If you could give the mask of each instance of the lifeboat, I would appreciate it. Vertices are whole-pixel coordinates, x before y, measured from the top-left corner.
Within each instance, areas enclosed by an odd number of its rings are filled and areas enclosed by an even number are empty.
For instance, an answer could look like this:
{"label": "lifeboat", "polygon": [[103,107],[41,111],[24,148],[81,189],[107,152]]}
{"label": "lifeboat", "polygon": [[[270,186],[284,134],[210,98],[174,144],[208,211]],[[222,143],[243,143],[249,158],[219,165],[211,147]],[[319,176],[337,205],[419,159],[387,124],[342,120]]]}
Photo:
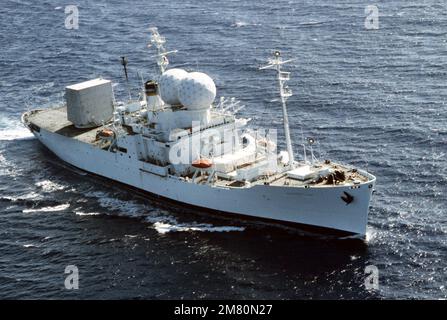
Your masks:
{"label": "lifeboat", "polygon": [[212,165],[212,161],[208,159],[198,159],[192,162],[192,166],[196,168],[202,168],[200,169],[210,168]]}
{"label": "lifeboat", "polygon": [[106,128],[104,129],[103,129],[99,131],[98,130],[97,137],[105,138],[109,138],[114,136],[114,134],[113,130]]}

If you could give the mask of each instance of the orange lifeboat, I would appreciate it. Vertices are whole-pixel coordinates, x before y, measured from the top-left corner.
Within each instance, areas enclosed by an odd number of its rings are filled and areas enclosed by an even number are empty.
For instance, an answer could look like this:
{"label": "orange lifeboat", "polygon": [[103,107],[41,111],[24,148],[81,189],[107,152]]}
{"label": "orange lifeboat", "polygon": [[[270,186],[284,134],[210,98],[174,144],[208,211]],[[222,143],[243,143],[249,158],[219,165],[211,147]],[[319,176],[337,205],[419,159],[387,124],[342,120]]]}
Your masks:
{"label": "orange lifeboat", "polygon": [[97,133],[98,138],[99,137],[103,137],[106,138],[113,137],[114,135],[114,134],[113,130],[106,128],[101,130]]}
{"label": "orange lifeboat", "polygon": [[192,164],[193,167],[204,169],[206,168],[210,168],[212,165],[212,161],[208,159],[198,159],[192,162]]}

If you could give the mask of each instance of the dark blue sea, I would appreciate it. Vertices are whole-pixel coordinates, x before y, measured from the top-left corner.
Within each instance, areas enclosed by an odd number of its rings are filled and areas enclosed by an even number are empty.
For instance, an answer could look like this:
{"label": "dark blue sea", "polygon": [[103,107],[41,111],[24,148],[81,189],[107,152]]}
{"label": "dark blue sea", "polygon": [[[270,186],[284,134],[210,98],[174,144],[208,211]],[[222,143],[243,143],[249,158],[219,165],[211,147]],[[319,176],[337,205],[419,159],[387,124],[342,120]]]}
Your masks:
{"label": "dark blue sea", "polygon": [[[116,298],[171,299],[447,299],[447,3],[440,1],[321,1],[237,0],[216,1],[171,0],[167,1],[1,0],[0,12],[0,299],[45,298],[103,299]],[[64,86],[101,76],[113,80],[117,97],[125,99],[127,93],[119,57],[127,55],[131,88],[136,95],[140,82],[138,72],[147,80],[155,74],[154,48],[147,48],[150,26],[157,26],[167,40],[166,48],[180,50],[170,57],[171,66],[206,72],[216,81],[218,96],[236,96],[246,107],[239,115],[251,118],[254,127],[276,128],[282,138],[281,108],[277,100],[274,73],[258,70],[275,48],[281,50],[284,57],[297,59],[287,67],[293,77],[289,84],[295,94],[287,101],[297,159],[301,157],[299,145],[301,132],[316,139],[316,155],[321,159],[330,159],[364,168],[377,176],[377,186],[371,205],[366,242],[308,235],[302,232],[239,220],[209,216],[153,202],[119,185],[71,170],[34,139],[20,123],[20,114],[29,109],[51,107],[64,103]],[[79,270],[79,290],[69,290],[64,287],[65,268],[74,264]],[[378,30],[365,28],[365,6],[377,5],[379,16]],[[67,29],[65,7],[74,4],[79,8],[79,29]],[[366,288],[367,266],[377,266],[379,288]]]}

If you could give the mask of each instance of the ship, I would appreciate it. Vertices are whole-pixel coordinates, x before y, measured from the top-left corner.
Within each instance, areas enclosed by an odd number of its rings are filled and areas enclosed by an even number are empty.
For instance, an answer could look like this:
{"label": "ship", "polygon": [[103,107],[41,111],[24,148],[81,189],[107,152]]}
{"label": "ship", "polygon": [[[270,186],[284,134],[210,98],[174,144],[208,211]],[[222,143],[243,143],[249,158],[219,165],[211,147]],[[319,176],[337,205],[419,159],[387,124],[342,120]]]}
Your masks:
{"label": "ship", "polygon": [[[185,206],[199,212],[208,212],[231,219],[245,219],[295,227],[300,230],[351,237],[365,238],[370,203],[376,180],[375,176],[362,169],[329,160],[319,160],[313,153],[314,138],[303,138],[297,143],[303,151],[302,158],[296,161],[290,133],[286,102],[293,92],[287,85],[291,72],[283,71],[284,65],[292,61],[283,59],[282,52],[275,50],[264,66],[256,68],[261,72],[274,71],[278,85],[278,110],[281,106],[286,149],[278,152],[276,128],[261,130],[248,125],[251,119],[236,116],[244,106],[236,98],[217,97],[215,82],[206,74],[198,71],[191,72],[178,68],[168,68],[170,55],[178,51],[166,51],[166,40],[155,27],[150,29],[150,47],[154,48],[154,64],[157,70],[151,79],[141,83],[138,98],[133,99],[130,92],[128,101],[116,101],[111,80],[98,78],[65,87],[65,103],[53,108],[29,110],[22,115],[22,122],[46,148],[71,167],[135,188],[151,197]],[[126,57],[121,57],[121,61],[128,84]]]}

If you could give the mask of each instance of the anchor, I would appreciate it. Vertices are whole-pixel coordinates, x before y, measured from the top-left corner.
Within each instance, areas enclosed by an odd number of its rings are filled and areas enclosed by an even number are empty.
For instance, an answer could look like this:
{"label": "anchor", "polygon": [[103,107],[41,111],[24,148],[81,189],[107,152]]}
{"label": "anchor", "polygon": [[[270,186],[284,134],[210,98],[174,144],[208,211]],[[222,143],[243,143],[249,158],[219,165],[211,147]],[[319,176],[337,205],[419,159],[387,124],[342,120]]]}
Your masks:
{"label": "anchor", "polygon": [[354,197],[348,193],[346,192],[344,192],[344,196],[341,196],[341,199],[346,202],[346,205],[349,205],[354,199]]}

